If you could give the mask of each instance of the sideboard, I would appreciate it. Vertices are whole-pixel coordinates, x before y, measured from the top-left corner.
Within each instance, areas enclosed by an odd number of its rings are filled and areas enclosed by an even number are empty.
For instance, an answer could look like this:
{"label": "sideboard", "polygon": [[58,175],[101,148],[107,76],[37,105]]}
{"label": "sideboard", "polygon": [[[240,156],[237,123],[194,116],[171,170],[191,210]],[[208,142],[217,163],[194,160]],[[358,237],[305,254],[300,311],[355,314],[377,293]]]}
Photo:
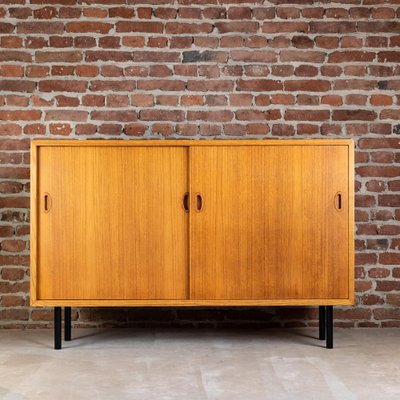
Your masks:
{"label": "sideboard", "polygon": [[61,348],[62,307],[65,307],[65,340],[71,340],[71,307],[128,306],[319,306],[319,338],[326,339],[327,348],[333,347],[333,306],[354,304],[354,143],[350,139],[277,140],[47,140],[32,140],[31,154],[31,306],[54,306],[55,348]]}

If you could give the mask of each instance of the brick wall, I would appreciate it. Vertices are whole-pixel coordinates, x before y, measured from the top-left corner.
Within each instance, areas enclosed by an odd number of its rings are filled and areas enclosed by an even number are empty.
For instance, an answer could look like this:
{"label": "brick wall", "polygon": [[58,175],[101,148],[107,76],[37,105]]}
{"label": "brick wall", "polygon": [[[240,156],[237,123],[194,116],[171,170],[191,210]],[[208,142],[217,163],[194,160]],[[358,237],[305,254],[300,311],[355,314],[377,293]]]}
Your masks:
{"label": "brick wall", "polygon": [[[334,2],[305,0],[101,0],[0,0],[0,7],[0,269],[0,327],[49,326],[52,316],[48,309],[29,309],[29,146],[31,138],[180,138],[293,138],[350,137],[356,139],[356,280],[357,302],[355,307],[338,309],[335,314],[337,326],[400,326],[400,93],[400,0],[338,0]],[[97,310],[73,310],[82,326],[100,321],[110,324],[203,324],[258,324],[296,326],[316,324],[316,309],[235,309]]]}

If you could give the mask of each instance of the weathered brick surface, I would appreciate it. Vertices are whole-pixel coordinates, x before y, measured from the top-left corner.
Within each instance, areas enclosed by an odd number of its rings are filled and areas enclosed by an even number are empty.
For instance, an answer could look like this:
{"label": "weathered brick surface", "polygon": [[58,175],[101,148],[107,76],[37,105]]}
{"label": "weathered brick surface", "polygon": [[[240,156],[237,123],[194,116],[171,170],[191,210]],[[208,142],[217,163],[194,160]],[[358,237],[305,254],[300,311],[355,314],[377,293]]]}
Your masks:
{"label": "weathered brick surface", "polygon": [[[356,143],[356,306],[337,309],[337,326],[400,326],[400,141],[400,9],[398,0],[342,0],[335,2],[304,0],[142,0],[83,1],[73,0],[13,0],[0,3],[0,327],[38,327],[51,325],[51,313],[47,310],[30,310],[29,302],[29,144],[31,139],[42,137],[86,139],[116,137],[123,139],[150,138],[298,138],[351,137]],[[316,326],[316,309],[246,310],[75,310],[73,317],[82,327],[105,321],[117,324],[263,324],[267,326]]]}

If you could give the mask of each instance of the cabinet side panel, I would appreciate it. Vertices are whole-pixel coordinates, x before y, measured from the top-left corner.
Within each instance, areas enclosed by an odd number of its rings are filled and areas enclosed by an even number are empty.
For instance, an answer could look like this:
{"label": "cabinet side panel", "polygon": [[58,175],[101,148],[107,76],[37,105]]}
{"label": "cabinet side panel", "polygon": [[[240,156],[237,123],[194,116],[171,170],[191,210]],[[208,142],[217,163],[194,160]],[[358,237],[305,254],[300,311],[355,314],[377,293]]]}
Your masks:
{"label": "cabinet side panel", "polygon": [[[187,188],[187,148],[101,147],[43,147],[41,151],[41,164],[39,184],[40,203],[39,224],[39,297],[43,299],[183,299],[188,297],[188,284],[187,269],[188,257],[187,232],[188,218],[182,207],[182,197]],[[44,197],[46,193],[51,197],[51,207],[48,213],[44,211]]]}
{"label": "cabinet side panel", "polygon": [[38,227],[37,218],[37,180],[38,158],[38,146],[33,142],[31,142],[30,163],[30,272],[30,301],[31,305],[34,305],[37,299],[37,231]]}
{"label": "cabinet side panel", "polygon": [[[349,290],[348,221],[348,146],[266,146],[252,147],[213,147],[191,149],[191,191],[200,192],[204,198],[204,206],[201,212],[191,214],[191,299],[267,299],[274,300],[317,299],[347,299]],[[339,192],[342,197],[341,211],[336,210],[335,197]]]}

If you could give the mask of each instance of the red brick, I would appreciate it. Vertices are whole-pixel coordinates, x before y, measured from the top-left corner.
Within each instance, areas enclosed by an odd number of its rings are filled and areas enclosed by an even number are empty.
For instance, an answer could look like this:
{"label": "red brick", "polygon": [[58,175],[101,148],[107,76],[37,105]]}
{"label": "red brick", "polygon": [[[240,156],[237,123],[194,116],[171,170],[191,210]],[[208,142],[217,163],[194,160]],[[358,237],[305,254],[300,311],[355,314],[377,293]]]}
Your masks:
{"label": "red brick", "polygon": [[108,123],[104,123],[99,126],[97,130],[98,133],[104,135],[121,135],[123,132],[123,125],[115,123],[114,124]]}
{"label": "red brick", "polygon": [[290,91],[303,91],[307,92],[311,91],[322,92],[328,91],[330,88],[330,82],[326,80],[291,80],[285,82],[285,90]]}
{"label": "red brick", "polygon": [[70,110],[66,109],[62,110],[63,109],[60,109],[56,110],[48,110],[46,111],[45,120],[48,121],[73,121],[82,122],[86,121],[86,120],[88,116],[88,112],[86,111]]}
{"label": "red brick", "polygon": [[122,43],[124,46],[131,47],[144,47],[145,43],[145,38],[136,36],[131,37],[127,36],[129,37],[123,37],[122,39]]}
{"label": "red brick", "polygon": [[[400,167],[378,166],[360,166],[356,168],[357,175],[358,173],[360,176],[369,177],[398,177],[400,173]],[[382,205],[391,203],[396,202],[396,196],[389,195],[380,199],[381,206]]]}
{"label": "red brick", "polygon": [[135,106],[148,107],[153,105],[153,96],[148,94],[135,94],[131,95],[131,105]]}
{"label": "red brick", "polygon": [[155,8],[153,12],[155,17],[157,18],[170,20],[171,19],[175,19],[177,15],[177,10],[174,8],[167,8],[162,7],[158,8]]}
{"label": "red brick", "polygon": [[256,121],[265,120],[276,120],[281,118],[281,114],[280,110],[269,110],[265,111],[253,110],[239,110],[235,112],[236,118],[238,120]]}
{"label": "red brick", "polygon": [[377,115],[375,111],[365,110],[334,110],[332,115],[332,119],[340,121],[355,120],[369,121],[373,120],[377,118]]}
{"label": "red brick", "polygon": [[152,15],[152,8],[148,7],[138,7],[137,12],[139,18],[144,19],[150,19]]}
{"label": "red brick", "polygon": [[121,39],[119,37],[111,36],[104,36],[100,38],[99,39],[99,47],[104,48],[119,48]]}
{"label": "red brick", "polygon": [[55,124],[50,124],[50,134],[55,135],[62,135],[66,136],[70,134],[72,131],[72,129],[70,125],[66,123],[57,123]]}
{"label": "red brick", "polygon": [[158,62],[162,63],[165,62],[178,62],[180,58],[180,53],[176,52],[167,52],[163,53],[159,51],[135,51],[133,54],[133,60],[136,62]]}
{"label": "red brick", "polygon": [[82,97],[82,105],[86,106],[95,107],[100,107],[105,106],[105,96],[101,95],[86,95]]}
{"label": "red brick", "polygon": [[179,16],[180,18],[195,19],[201,19],[202,14],[202,10],[199,8],[180,8],[178,11]]}
{"label": "red brick", "polygon": [[129,98],[127,95],[117,94],[111,94],[107,96],[106,101],[107,107],[128,107],[129,105]]}
{"label": "red brick", "polygon": [[32,57],[30,53],[23,51],[13,51],[9,50],[11,51],[1,51],[0,54],[0,62],[9,61],[13,61],[30,62],[32,61]]}
{"label": "red brick", "polygon": [[[388,265],[399,265],[400,263],[400,254],[398,253],[383,253],[379,255],[379,261],[381,264]],[[389,275],[390,274],[386,275],[385,276],[385,277]]]}
{"label": "red brick", "polygon": [[161,90],[176,91],[180,91],[185,90],[186,85],[184,81],[172,80],[163,80],[151,79],[153,80],[138,81],[138,89],[141,90],[155,90],[159,89]]}
{"label": "red brick", "polygon": [[393,305],[400,306],[400,292],[399,294],[395,294],[389,293],[386,297],[386,303],[389,304]]}
{"label": "red brick", "polygon": [[70,22],[65,25],[66,32],[77,33],[98,33],[105,34],[109,32],[113,26],[111,23],[99,22],[81,21],[83,22]]}
{"label": "red brick", "polygon": [[122,110],[114,111],[108,110],[110,111],[92,111],[91,114],[91,119],[94,120],[110,121],[127,122],[136,121],[137,119],[137,115],[136,111],[130,110]]}
{"label": "red brick", "polygon": [[65,92],[85,92],[87,87],[87,82],[78,80],[44,80],[39,83],[39,90],[42,92],[58,92],[56,91]]}
{"label": "red brick", "polygon": [[83,77],[93,77],[97,76],[99,72],[99,68],[97,66],[87,65],[78,65],[75,69],[76,75]]}
{"label": "red brick", "polygon": [[75,133],[78,135],[92,135],[96,133],[97,129],[96,125],[90,124],[77,124],[75,128]]}
{"label": "red brick", "polygon": [[319,71],[317,67],[309,65],[299,65],[295,70],[295,75],[297,76],[308,77],[312,77],[318,75]]}
{"label": "red brick", "polygon": [[44,135],[46,131],[46,127],[45,125],[40,123],[35,123],[37,124],[30,124],[25,126],[24,129],[24,134],[33,135],[31,134]]}
{"label": "red brick", "polygon": [[191,121],[192,120],[208,121],[215,122],[228,122],[232,120],[233,118],[233,112],[228,110],[222,110],[220,111],[188,111],[187,114],[187,119]]}
{"label": "red brick", "polygon": [[13,36],[4,36],[0,37],[0,47],[5,48],[10,48],[10,49],[23,47],[23,40],[21,37]]}
{"label": "red brick", "polygon": [[[158,95],[157,97],[156,95],[155,103],[156,105],[167,106],[177,106],[179,97],[178,96],[166,95]],[[211,105],[213,104],[208,104]]]}
{"label": "red brick", "polygon": [[264,50],[258,50],[260,51],[255,50],[251,51],[245,50],[233,50],[231,53],[231,59],[235,61],[252,62],[259,62],[264,63],[275,62],[277,59],[277,55],[274,51]]}
{"label": "red brick", "polygon": [[84,17],[93,18],[103,18],[107,17],[108,13],[107,10],[94,7],[90,7],[88,8],[84,8],[83,11],[83,15]]}
{"label": "red brick", "polygon": [[[385,190],[386,188],[385,182],[376,180],[371,180],[366,183],[366,187],[368,191],[375,192],[381,192]],[[375,204],[370,204],[373,205]]]}
{"label": "red brick", "polygon": [[[167,22],[165,26],[165,32],[168,34],[188,34],[211,33],[213,29],[213,25],[209,23],[202,23],[198,24],[194,23],[185,23],[171,22]],[[162,31],[162,24],[161,29],[160,34]]]}
{"label": "red brick", "polygon": [[265,77],[269,75],[270,73],[269,67],[265,65],[247,65],[245,68],[245,75],[249,77]]}
{"label": "red brick", "polygon": [[108,61],[122,62],[131,61],[132,59],[132,52],[122,51],[100,50],[102,51],[87,51],[85,57],[85,61],[90,62],[105,61],[110,62]]}
{"label": "red brick", "polygon": [[50,47],[55,47],[62,48],[69,47],[73,47],[73,38],[71,37],[56,36],[52,36],[49,40],[50,40],[49,43]]}
{"label": "red brick", "polygon": [[304,49],[309,48],[313,48],[315,44],[314,40],[309,37],[305,36],[294,36],[292,39],[292,43],[294,47]]}
{"label": "red brick", "polygon": [[361,51],[338,51],[331,53],[328,57],[328,62],[336,63],[347,62],[371,62],[375,57],[375,53],[373,52]]}
{"label": "red brick", "polygon": [[376,291],[390,292],[391,291],[400,291],[400,280],[392,281],[387,280],[379,281],[380,280],[376,281]]}
{"label": "red brick", "polygon": [[329,119],[331,113],[327,110],[289,110],[291,109],[285,111],[285,119],[287,120],[291,120],[316,121],[323,121]]}
{"label": "red brick", "polygon": [[200,91],[204,92],[211,91],[232,91],[233,89],[233,84],[234,84],[232,80],[212,80],[208,79],[210,80],[198,81],[188,81],[187,86],[187,90],[190,91]]}
{"label": "red brick", "polygon": [[355,32],[357,28],[357,23],[355,22],[339,21],[341,22],[322,22],[318,21],[318,22],[311,21],[309,25],[311,33],[333,33],[337,34],[340,33],[344,33]]}
{"label": "red brick", "polygon": [[326,95],[321,97],[321,104],[326,104],[332,106],[340,106],[343,104],[342,97],[339,95]]}
{"label": "red brick", "polygon": [[[363,42],[362,38],[360,38],[353,36],[343,36],[341,40],[341,47],[344,48],[361,48]],[[351,60],[352,56],[350,54],[346,54],[344,57],[346,58],[346,61],[358,61],[356,60]],[[363,56],[359,54],[354,54],[353,57],[356,58],[363,58]],[[341,56],[339,54],[335,56],[340,60]],[[375,53],[373,57],[374,59],[375,57]],[[342,61],[337,61],[340,62]]]}
{"label": "red brick", "polygon": [[[192,45],[193,40],[192,37],[188,36],[189,37],[172,37],[170,40],[170,48],[190,48]],[[166,38],[165,39],[165,47],[167,46],[168,42]]]}
{"label": "red brick", "polygon": [[74,66],[64,65],[53,65],[51,68],[51,75],[56,76],[63,76],[74,75],[75,68]]}
{"label": "red brick", "polygon": [[380,149],[385,148],[392,149],[392,148],[396,149],[400,149],[400,138],[376,138],[378,139],[372,138],[361,138],[359,142],[359,147],[365,149]]}
{"label": "red brick", "polygon": [[376,94],[378,95],[371,95],[370,100],[371,105],[376,106],[385,106],[392,105],[392,96],[386,95],[380,95]]}
{"label": "red brick", "polygon": [[228,19],[235,20],[235,19],[240,20],[247,19],[251,19],[252,15],[252,9],[249,7],[229,7],[227,15],[228,15]]}
{"label": "red brick", "polygon": [[150,109],[140,110],[139,119],[142,121],[175,121],[179,122],[184,120],[184,111],[180,110],[162,110]]}
{"label": "red brick", "polygon": [[105,65],[101,67],[101,75],[104,77],[122,77],[123,75],[123,68],[119,67],[115,65]]}
{"label": "red brick", "polygon": [[270,96],[265,94],[260,94],[262,95],[257,95],[255,98],[255,104],[258,106],[269,106],[271,103],[271,98]]}
{"label": "red brick", "polygon": [[270,91],[281,90],[283,89],[283,85],[281,81],[266,79],[262,79],[246,80],[240,79],[237,83],[237,91]]}
{"label": "red brick", "polygon": [[41,117],[42,112],[39,110],[31,110],[27,111],[23,110],[0,110],[0,120],[10,121],[27,120],[25,121],[32,120],[39,120]]}
{"label": "red brick", "polygon": [[[399,207],[400,207],[400,196],[398,195],[379,195],[379,197],[378,201],[380,206]],[[376,171],[371,172],[373,173],[379,173],[383,176],[396,177],[400,176],[400,167],[370,167],[371,168],[375,168],[379,169]]]}
{"label": "red brick", "polygon": [[82,61],[82,53],[78,51],[68,51],[46,52],[38,51],[35,55],[35,59],[37,63],[54,62],[61,62],[74,63]]}
{"label": "red brick", "polygon": [[26,246],[26,242],[22,240],[3,240],[0,245],[1,249],[1,250],[9,252],[20,252],[24,250]]}
{"label": "red brick", "polygon": [[108,10],[108,14],[110,18],[120,18],[129,19],[134,17],[135,13],[133,8],[123,7],[113,7]]}
{"label": "red brick", "polygon": [[265,33],[282,33],[297,32],[306,33],[308,30],[308,23],[304,22],[265,22],[262,27],[262,31]]}
{"label": "red brick", "polygon": [[[251,33],[255,33],[257,32],[259,27],[259,23],[258,22],[250,21],[243,21],[239,22],[216,22],[215,25],[216,28],[220,34],[228,33],[233,32],[242,32],[247,34]],[[211,30],[207,32],[207,33],[211,32]]]}
{"label": "red brick", "polygon": [[33,10],[33,14],[35,19],[51,19],[57,17],[58,13],[58,12],[57,8],[53,7],[44,7],[39,9]]}
{"label": "red brick", "polygon": [[91,91],[127,91],[131,91],[135,89],[136,89],[136,83],[135,81],[123,80],[104,81],[98,80],[94,80],[96,81],[91,81],[89,89]]}
{"label": "red brick", "polygon": [[51,22],[45,21],[47,22],[21,22],[17,23],[17,33],[29,33],[50,34],[62,34],[64,31],[64,24],[61,22]]}
{"label": "red brick", "polygon": [[229,99],[231,107],[232,106],[251,106],[253,97],[251,94],[230,94]]}
{"label": "red brick", "polygon": [[359,21],[357,25],[357,29],[359,32],[376,33],[374,32],[385,33],[399,33],[400,31],[400,22],[396,21]]}
{"label": "red brick", "polygon": [[280,53],[280,60],[283,62],[287,62],[298,61],[312,63],[322,63],[325,58],[325,53],[318,51],[309,51],[303,52],[305,51],[291,50],[282,50]]}
{"label": "red brick", "polygon": [[120,21],[116,23],[116,32],[136,32],[159,33],[163,33],[164,25],[160,22],[142,22],[124,21]]}
{"label": "red brick", "polygon": [[129,136],[143,136],[145,133],[147,128],[146,125],[142,124],[135,123],[131,123],[124,126],[124,133]]}

